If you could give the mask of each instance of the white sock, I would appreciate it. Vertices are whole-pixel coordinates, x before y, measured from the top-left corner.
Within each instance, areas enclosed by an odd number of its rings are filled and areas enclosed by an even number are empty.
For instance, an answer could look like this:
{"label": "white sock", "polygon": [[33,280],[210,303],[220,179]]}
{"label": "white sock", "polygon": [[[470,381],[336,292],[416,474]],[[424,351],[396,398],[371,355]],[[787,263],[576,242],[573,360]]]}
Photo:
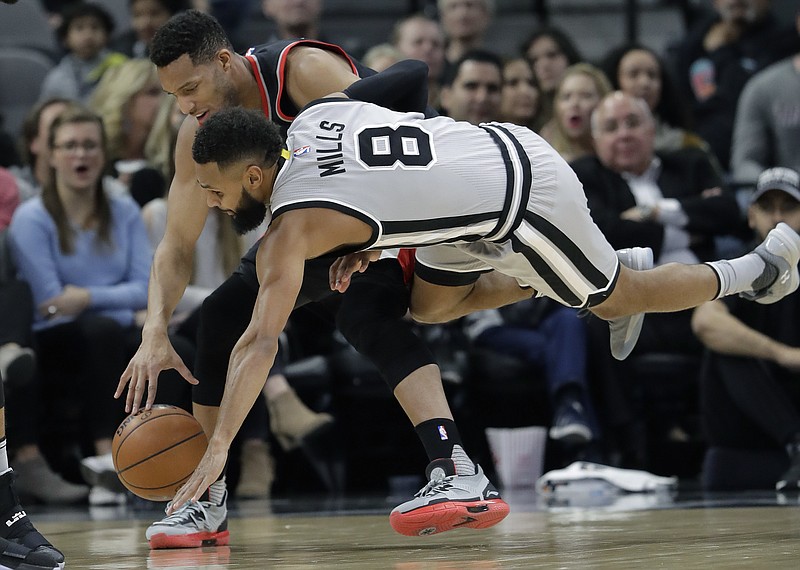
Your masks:
{"label": "white sock", "polygon": [[209,488],[209,497],[210,501],[216,505],[221,505],[225,498],[226,488],[226,484],[225,475],[219,480],[215,481]]}
{"label": "white sock", "polygon": [[458,475],[474,475],[477,471],[474,462],[469,457],[461,446],[457,444],[453,446],[451,457],[455,465],[455,470]]}
{"label": "white sock", "polygon": [[723,260],[706,263],[715,271],[719,281],[719,289],[715,299],[744,292],[757,290],[768,286],[777,276],[777,269],[767,265],[761,257],[753,252],[732,260]]}
{"label": "white sock", "polygon": [[7,441],[5,437],[1,437],[0,440],[0,475],[4,474],[11,469],[10,468],[7,456]]}

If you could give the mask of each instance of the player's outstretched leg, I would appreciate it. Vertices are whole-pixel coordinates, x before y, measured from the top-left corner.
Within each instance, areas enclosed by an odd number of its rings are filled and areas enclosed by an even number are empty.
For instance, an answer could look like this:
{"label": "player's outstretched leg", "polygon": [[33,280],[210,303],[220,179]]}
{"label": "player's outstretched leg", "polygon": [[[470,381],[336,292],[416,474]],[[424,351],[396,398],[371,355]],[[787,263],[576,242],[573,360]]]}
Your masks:
{"label": "player's outstretched leg", "polygon": [[[611,353],[617,360],[624,360],[633,350],[640,335],[645,314],[639,313],[609,321]],[[653,267],[653,251],[649,248],[635,247],[620,250],[616,252],[621,264],[631,269],[638,270],[645,270]]]}
{"label": "player's outstretched leg", "polygon": [[[763,259],[767,267],[764,273],[776,273],[776,277],[769,283],[760,287],[755,282],[753,291],[741,293],[741,297],[763,304],[769,304],[774,303],[796,290],[800,281],[800,275],[798,271],[798,263],[800,259],[800,236],[786,224],[781,222],[767,234],[766,238],[753,252]],[[770,270],[771,266],[775,270]]]}
{"label": "player's outstretched leg", "polygon": [[[34,559],[45,565],[40,567],[53,568],[63,568],[65,559],[64,555],[57,549],[33,526],[20,502],[14,487],[14,479],[16,475],[13,470],[9,470],[0,477],[0,514],[3,518],[4,524],[0,525],[0,539],[21,547],[30,551],[35,555]],[[6,556],[16,557],[20,550],[11,552],[5,547],[0,559],[0,569],[5,568],[7,563]],[[12,568],[27,568],[27,566],[18,566],[8,566]],[[34,565],[29,568],[40,568]],[[0,548],[4,547],[0,543]]]}
{"label": "player's outstretched leg", "polygon": [[479,465],[475,465],[475,473],[470,475],[460,475],[456,473],[455,462],[451,459],[436,459],[428,465],[426,472],[429,482],[416,494],[415,498],[400,505],[391,512],[390,523],[396,532],[409,536],[425,536],[459,528],[481,529],[491,527],[503,520],[509,512],[509,506],[501,497],[499,492],[490,482]]}
{"label": "player's outstretched leg", "polygon": [[174,548],[192,548],[204,546],[223,546],[229,543],[229,532],[227,528],[227,509],[226,505],[227,493],[224,478],[212,484],[200,501],[193,501],[185,503],[179,510],[161,520],[152,524],[146,531],[146,537],[149,542],[151,549]]}

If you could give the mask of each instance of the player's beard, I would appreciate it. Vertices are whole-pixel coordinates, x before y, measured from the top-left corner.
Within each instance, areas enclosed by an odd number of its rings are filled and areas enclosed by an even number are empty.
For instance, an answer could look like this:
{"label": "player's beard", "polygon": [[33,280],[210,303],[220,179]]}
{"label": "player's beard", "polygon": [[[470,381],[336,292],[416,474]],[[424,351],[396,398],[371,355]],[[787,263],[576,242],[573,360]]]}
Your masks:
{"label": "player's beard", "polygon": [[240,102],[240,96],[235,86],[219,71],[217,75],[214,76],[214,87],[215,91],[221,94],[222,102],[222,108],[230,108],[239,106]]}
{"label": "player's beard", "polygon": [[232,217],[232,223],[235,231],[240,235],[246,234],[256,228],[265,220],[267,213],[267,208],[264,203],[252,197],[243,187],[241,193],[240,199]]}

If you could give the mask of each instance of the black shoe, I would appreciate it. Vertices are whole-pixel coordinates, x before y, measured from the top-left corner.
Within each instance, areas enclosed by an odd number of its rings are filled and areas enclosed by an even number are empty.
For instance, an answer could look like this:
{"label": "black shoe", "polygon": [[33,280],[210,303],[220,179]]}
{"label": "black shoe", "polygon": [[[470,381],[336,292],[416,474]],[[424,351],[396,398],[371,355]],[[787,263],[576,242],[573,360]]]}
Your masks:
{"label": "black shoe", "polygon": [[562,402],[558,407],[555,414],[553,423],[549,431],[549,435],[551,439],[574,445],[587,443],[593,439],[593,433],[586,417],[586,412],[584,406],[576,399],[569,399]]}
{"label": "black shoe", "polygon": [[34,552],[23,545],[0,538],[0,570],[56,570],[62,568],[62,566],[52,561],[46,554],[39,552]]}
{"label": "black shoe", "polygon": [[[45,560],[51,564],[45,568],[63,568],[65,560],[64,555],[49,542],[31,523],[26,512],[21,505],[13,485],[15,476],[14,470],[10,470],[0,477],[0,513],[3,523],[0,527],[0,538],[26,549],[36,556],[36,560]],[[11,566],[9,568],[28,568],[29,566]],[[38,568],[41,566],[30,566],[32,568]],[[1,570],[4,562],[0,562]]]}

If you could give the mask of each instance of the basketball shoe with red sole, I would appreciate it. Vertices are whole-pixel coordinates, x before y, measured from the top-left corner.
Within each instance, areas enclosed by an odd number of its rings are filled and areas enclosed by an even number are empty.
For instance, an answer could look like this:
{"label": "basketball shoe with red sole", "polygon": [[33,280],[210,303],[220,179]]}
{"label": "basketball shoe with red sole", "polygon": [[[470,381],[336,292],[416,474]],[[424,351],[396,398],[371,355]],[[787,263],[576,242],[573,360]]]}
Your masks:
{"label": "basketball shoe with red sole", "polygon": [[151,549],[174,548],[193,548],[205,546],[223,546],[229,544],[229,532],[227,528],[227,511],[225,499],[218,505],[210,501],[191,501],[184,504],[179,510],[152,524],[146,531],[146,537],[149,542]]}
{"label": "basketball shoe with red sole", "polygon": [[495,525],[504,519],[509,513],[509,507],[485,475],[481,467],[476,464],[476,474],[467,476],[456,474],[453,461],[449,459],[439,459],[429,463],[426,473],[429,480],[428,484],[416,494],[415,498],[400,505],[391,512],[390,523],[396,532],[409,536],[425,536],[460,528],[484,529]]}

